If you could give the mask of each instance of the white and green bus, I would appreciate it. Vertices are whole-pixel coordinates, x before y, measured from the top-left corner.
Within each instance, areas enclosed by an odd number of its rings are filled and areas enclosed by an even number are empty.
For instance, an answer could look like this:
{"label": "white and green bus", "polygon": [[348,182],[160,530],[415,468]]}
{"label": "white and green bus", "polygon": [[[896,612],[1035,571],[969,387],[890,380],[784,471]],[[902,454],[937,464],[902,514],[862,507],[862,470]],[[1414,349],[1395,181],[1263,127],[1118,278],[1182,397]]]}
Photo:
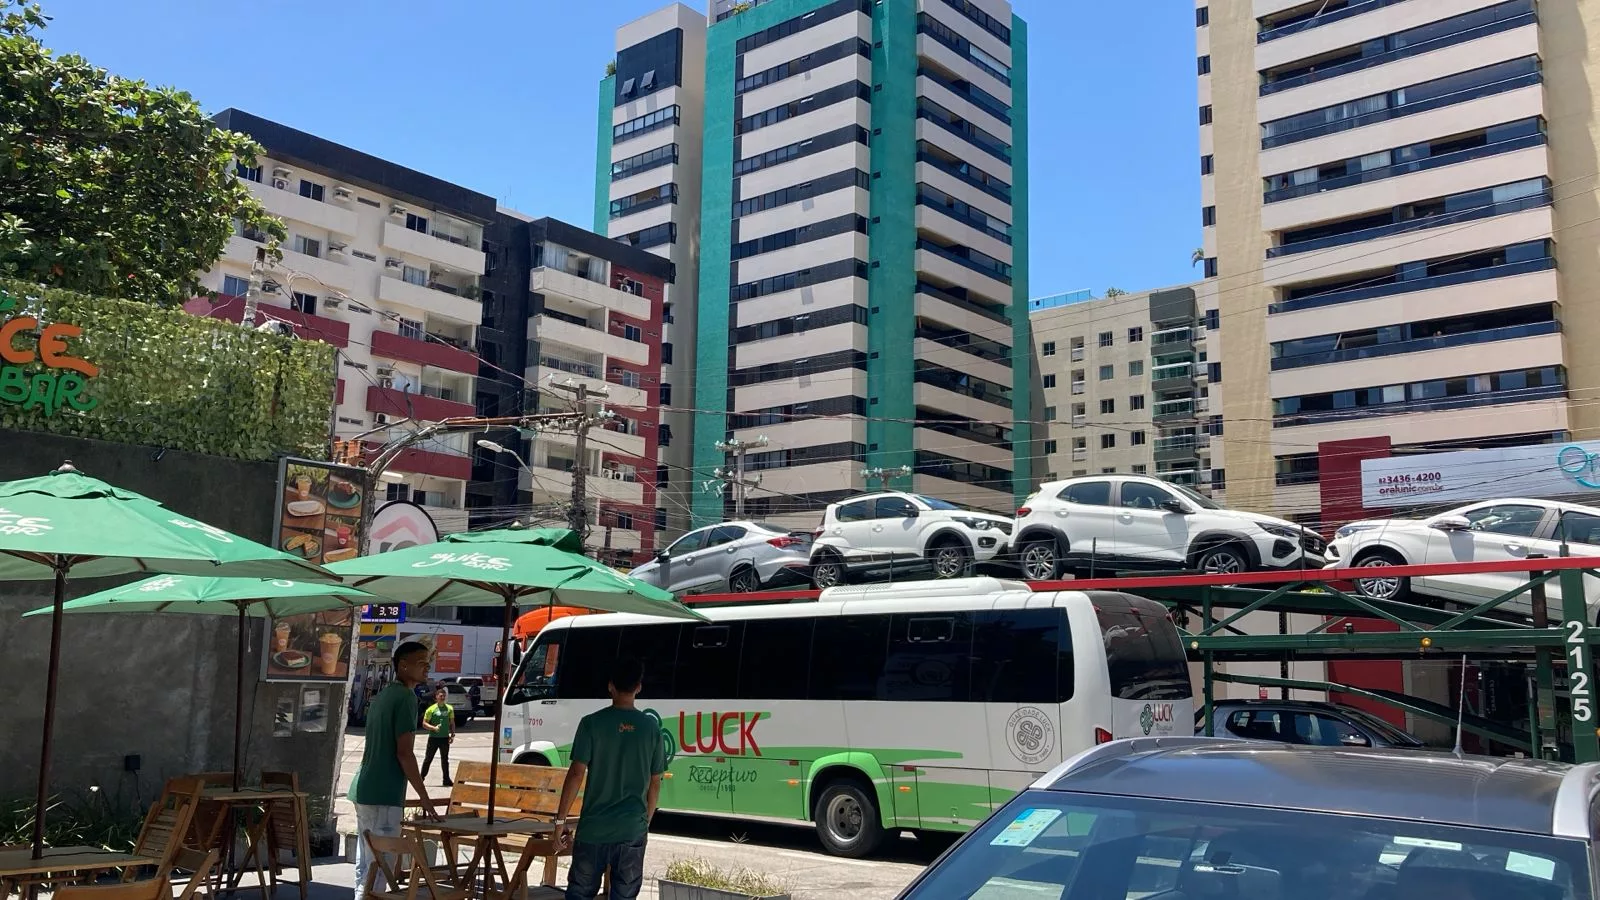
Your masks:
{"label": "white and green bus", "polygon": [[1065,757],[1112,738],[1194,733],[1194,711],[1188,668],[1179,636],[1164,607],[1151,600],[1109,591],[1033,592],[1020,583],[973,577],[951,581],[832,588],[814,602],[740,604],[702,610],[708,622],[684,622],[616,614],[560,618],[543,629],[520,662],[507,693],[500,753],[509,762],[564,766],[578,719],[607,704],[606,675],[613,660],[627,654],[643,660],[645,675],[638,705],[658,719],[669,762],[659,805],[669,811],[815,824],[824,846],[837,855],[864,856],[896,830],[965,831]]}

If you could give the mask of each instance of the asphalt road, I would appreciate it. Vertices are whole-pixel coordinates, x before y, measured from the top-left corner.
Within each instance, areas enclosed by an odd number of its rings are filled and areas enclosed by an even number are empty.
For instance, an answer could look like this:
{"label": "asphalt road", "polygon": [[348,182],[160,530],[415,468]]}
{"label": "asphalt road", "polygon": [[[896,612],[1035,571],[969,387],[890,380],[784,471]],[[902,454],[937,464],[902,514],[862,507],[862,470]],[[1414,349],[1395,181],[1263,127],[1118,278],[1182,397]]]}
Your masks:
{"label": "asphalt road", "polygon": [[[654,881],[673,860],[698,857],[725,868],[749,868],[781,880],[797,898],[816,900],[849,896],[853,900],[891,900],[942,848],[908,838],[892,843],[868,860],[848,860],[825,854],[810,827],[796,827],[664,813],[658,816],[650,836],[646,859],[646,897],[655,897]],[[452,748],[452,761],[489,761],[492,728],[488,720],[478,720],[461,732]],[[346,735],[341,762],[339,795],[342,799],[356,771],[365,746],[363,733],[355,728]],[[353,870],[348,865],[317,868],[318,881],[347,884]],[[354,813],[347,800],[339,799],[334,807],[342,834],[354,831]],[[445,797],[437,763],[427,779],[433,797]],[[564,873],[557,880],[564,885]]]}

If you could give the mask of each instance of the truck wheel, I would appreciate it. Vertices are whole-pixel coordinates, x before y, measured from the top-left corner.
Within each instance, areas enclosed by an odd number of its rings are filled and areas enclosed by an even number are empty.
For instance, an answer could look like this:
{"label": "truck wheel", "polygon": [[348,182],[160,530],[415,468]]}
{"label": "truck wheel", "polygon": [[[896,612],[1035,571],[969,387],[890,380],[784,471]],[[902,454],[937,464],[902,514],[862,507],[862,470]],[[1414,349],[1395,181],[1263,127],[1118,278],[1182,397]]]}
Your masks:
{"label": "truck wheel", "polygon": [[862,858],[876,850],[885,836],[875,799],[856,780],[840,779],[829,783],[818,797],[812,816],[820,839],[828,853],[849,858]]}

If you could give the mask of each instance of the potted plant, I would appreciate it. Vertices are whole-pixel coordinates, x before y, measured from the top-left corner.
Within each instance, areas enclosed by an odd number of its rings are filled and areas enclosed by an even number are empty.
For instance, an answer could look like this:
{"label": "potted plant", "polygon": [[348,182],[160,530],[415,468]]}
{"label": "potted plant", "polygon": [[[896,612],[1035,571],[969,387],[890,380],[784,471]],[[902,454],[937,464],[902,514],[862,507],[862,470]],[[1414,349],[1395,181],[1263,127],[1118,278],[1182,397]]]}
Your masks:
{"label": "potted plant", "polygon": [[661,900],[791,900],[791,895],[785,885],[765,874],[742,868],[721,868],[701,858],[678,859],[669,864],[664,874],[658,881],[658,895]]}

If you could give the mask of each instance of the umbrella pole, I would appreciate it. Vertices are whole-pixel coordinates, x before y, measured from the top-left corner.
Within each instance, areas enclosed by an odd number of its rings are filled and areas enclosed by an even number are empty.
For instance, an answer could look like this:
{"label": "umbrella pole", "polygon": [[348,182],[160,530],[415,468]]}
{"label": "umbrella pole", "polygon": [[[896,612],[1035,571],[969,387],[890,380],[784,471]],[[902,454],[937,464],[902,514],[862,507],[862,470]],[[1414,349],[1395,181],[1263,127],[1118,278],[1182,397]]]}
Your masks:
{"label": "umbrella pole", "polygon": [[495,798],[498,781],[498,770],[503,714],[506,705],[505,694],[507,687],[506,659],[512,625],[515,614],[515,602],[513,596],[508,592],[505,597],[505,608],[502,628],[501,653],[497,661],[497,665],[501,680],[499,700],[496,704],[491,750],[490,777],[488,796],[488,824],[494,824],[495,808]]}
{"label": "umbrella pole", "polygon": [[241,746],[242,718],[244,710],[244,688],[246,641],[246,613],[244,604],[240,604],[238,608],[237,630],[236,677],[236,703],[233,742],[233,790],[237,792],[241,789]]}
{"label": "umbrella pole", "polygon": [[36,802],[31,841],[32,858],[36,860],[42,858],[49,785],[49,770],[52,752],[52,740],[57,694],[61,633],[67,576],[70,567],[64,558],[57,557],[54,564],[55,573],[52,618],[40,760],[37,778]]}

